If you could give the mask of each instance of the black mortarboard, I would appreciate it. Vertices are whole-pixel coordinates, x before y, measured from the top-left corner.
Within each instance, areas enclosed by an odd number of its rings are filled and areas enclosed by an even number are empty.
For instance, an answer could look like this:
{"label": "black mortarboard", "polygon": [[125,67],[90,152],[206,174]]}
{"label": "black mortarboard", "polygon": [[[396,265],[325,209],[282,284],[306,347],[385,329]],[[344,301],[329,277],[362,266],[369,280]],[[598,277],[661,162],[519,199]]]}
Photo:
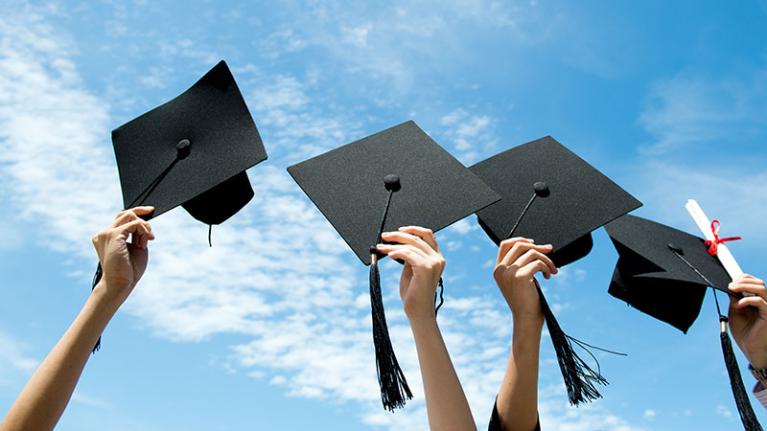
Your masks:
{"label": "black mortarboard", "polygon": [[[633,307],[686,333],[699,314],[707,288],[713,288],[731,295],[742,296],[729,291],[728,285],[732,280],[718,258],[709,253],[709,246],[704,239],[653,221],[634,216],[626,215],[607,225],[606,229],[619,254],[619,258],[608,290],[611,295],[626,302]],[[743,425],[748,430],[762,430],[749,403],[727,331],[727,317],[723,315],[716,299],[721,325],[720,338],[732,389]]]}
{"label": "black mortarboard", "polygon": [[235,81],[225,62],[221,61],[190,88],[174,99],[148,112],[113,130],[112,137],[122,188],[125,209],[141,205],[154,206],[154,217],[181,205],[195,218],[209,225],[221,223],[239,211],[254,195],[245,170],[268,158],[256,127]]}
{"label": "black mortarboard", "polygon": [[[593,246],[591,232],[611,221],[641,206],[640,202],[599,171],[551,137],[548,136],[513,148],[474,165],[470,169],[501,195],[501,200],[477,213],[479,224],[496,244],[515,235],[530,238],[541,244],[552,244],[551,258],[558,267],[575,261],[587,255]],[[562,332],[539,287],[539,292],[547,324],[568,391],[570,402],[574,404],[601,397],[592,382],[607,383],[600,375],[589,368],[572,350],[571,341],[578,342]]]}
{"label": "black mortarboard", "polygon": [[698,315],[708,286],[729,294],[727,287],[731,279],[717,257],[709,254],[704,239],[653,221],[634,216],[626,215],[607,225],[606,229],[620,255],[609,290],[610,294],[626,302],[641,311],[669,324],[686,333]]}
{"label": "black mortarboard", "polygon": [[[502,200],[476,213],[479,223],[491,239],[497,244],[509,237],[509,233],[514,229],[514,235],[533,239],[540,244],[552,244],[554,248],[550,256],[558,267],[575,261],[587,255],[592,247],[591,232],[611,221],[641,206],[640,202],[584,160],[551,137],[547,136],[503,152],[470,167],[470,169],[501,195]],[[544,199],[537,199],[527,207],[533,196]]]}
{"label": "black mortarboard", "polygon": [[375,245],[381,242],[380,233],[408,225],[417,225],[437,231],[498,200],[499,196],[433,140],[411,120],[287,168],[289,173],[339,233],[364,264],[371,264],[370,285],[374,336],[378,374],[384,407],[391,410],[402,405],[411,394],[391,348],[381,297]]}
{"label": "black mortarboard", "polygon": [[[266,159],[267,155],[258,131],[235,81],[225,62],[221,61],[191,87],[176,98],[147,112],[112,131],[113,144],[122,189],[124,208],[129,209],[138,206],[154,206],[154,212],[148,218],[153,218],[180,205],[196,219],[209,225],[220,224],[236,213],[250,201],[254,194],[245,170]],[[101,278],[101,268],[99,264],[93,282],[93,288]],[[93,351],[101,346],[99,341]]]}

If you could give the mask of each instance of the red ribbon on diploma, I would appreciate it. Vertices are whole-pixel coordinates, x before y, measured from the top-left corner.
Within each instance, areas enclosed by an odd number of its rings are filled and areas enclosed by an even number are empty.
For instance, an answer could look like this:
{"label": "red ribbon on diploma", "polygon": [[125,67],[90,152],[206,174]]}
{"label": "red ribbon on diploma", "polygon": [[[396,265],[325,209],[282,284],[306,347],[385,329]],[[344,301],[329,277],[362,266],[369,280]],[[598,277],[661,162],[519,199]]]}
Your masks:
{"label": "red ribbon on diploma", "polygon": [[743,239],[740,236],[721,238],[718,235],[720,224],[719,220],[714,219],[711,223],[711,227],[714,238],[714,240],[706,240],[704,244],[708,247],[708,253],[712,256],[716,256],[718,252],[718,245],[727,242],[734,241]]}

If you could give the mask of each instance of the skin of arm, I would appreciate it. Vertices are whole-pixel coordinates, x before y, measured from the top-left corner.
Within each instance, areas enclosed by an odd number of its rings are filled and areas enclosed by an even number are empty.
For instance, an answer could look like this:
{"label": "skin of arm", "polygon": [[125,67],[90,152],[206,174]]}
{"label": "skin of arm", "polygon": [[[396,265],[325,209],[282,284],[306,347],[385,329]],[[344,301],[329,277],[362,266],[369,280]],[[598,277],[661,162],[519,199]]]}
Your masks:
{"label": "skin of arm", "polygon": [[740,299],[730,296],[729,317],[730,329],[734,339],[754,369],[762,369],[767,368],[767,294],[764,281],[753,276],[746,274],[729,284],[729,290],[738,293],[749,293],[755,295],[744,297]]}
{"label": "skin of arm", "polygon": [[27,383],[0,425],[0,431],[43,430],[52,430],[65,410],[93,347],[110,320],[128,296],[145,270],[148,259],[148,241],[155,239],[149,224],[138,217],[152,213],[153,207],[139,207],[120,213],[109,227],[92,238],[102,267],[102,278],[69,328],[43,361]]}
{"label": "skin of arm", "polygon": [[476,425],[467,400],[455,370],[437,323],[434,307],[434,297],[438,281],[445,266],[445,261],[440,252],[433,231],[424,228],[410,226],[401,228],[397,232],[387,232],[382,235],[383,240],[395,244],[378,244],[378,250],[392,258],[405,261],[400,283],[400,295],[414,336],[424,388],[429,423],[431,431],[459,431],[476,430]]}
{"label": "skin of arm", "polygon": [[496,403],[501,429],[508,431],[529,431],[534,430],[538,421],[537,403],[538,374],[540,342],[544,318],[534,276],[538,271],[547,279],[559,271],[546,255],[552,251],[552,245],[536,245],[532,240],[524,238],[513,238],[503,241],[500,245],[493,274],[496,282],[512,312],[513,320],[513,331],[511,351],[508,361],[506,371],[500,387]]}

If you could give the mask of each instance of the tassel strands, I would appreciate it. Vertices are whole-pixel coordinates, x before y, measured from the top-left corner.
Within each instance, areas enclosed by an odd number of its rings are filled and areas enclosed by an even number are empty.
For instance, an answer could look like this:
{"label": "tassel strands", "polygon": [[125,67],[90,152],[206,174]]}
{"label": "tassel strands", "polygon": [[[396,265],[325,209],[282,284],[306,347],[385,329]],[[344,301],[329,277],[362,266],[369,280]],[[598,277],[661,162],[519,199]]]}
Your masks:
{"label": "tassel strands", "polygon": [[[592,370],[575,352],[572,343],[574,342],[596,360],[593,354],[586,348],[587,344],[578,341],[564,333],[549,306],[539,284],[535,281],[546,323],[568,393],[569,402],[574,405],[602,398],[594,384],[609,384],[599,371]],[[534,192],[513,225],[506,238],[511,238],[526,214],[537,198],[546,198],[551,194],[546,182],[537,182],[533,184]]]}
{"label": "tassel strands", "polygon": [[[720,340],[722,348],[725,365],[727,370],[731,388],[736,405],[744,430],[749,431],[762,431],[763,429],[755,415],[744,386],[727,328],[728,324],[728,318],[722,314],[716,291],[712,289],[716,307],[720,322]],[[683,255],[683,250],[674,244],[668,244],[668,248],[693,271],[698,275],[707,286],[713,287],[713,283],[688,260]]]}
{"label": "tassel strands", "polygon": [[[407,400],[412,399],[412,394],[394,352],[387,326],[380,283],[380,275],[378,265],[378,253],[375,244],[370,249],[371,255],[370,274],[369,281],[374,345],[376,357],[377,372],[383,407],[390,411],[404,406]],[[376,244],[380,242],[385,225],[393,194],[401,188],[399,177],[395,175],[385,175],[384,184],[388,193],[386,205],[383,212],[376,236]]]}
{"label": "tassel strands", "polygon": [[[103,273],[102,267],[100,262],[99,262],[93,277],[92,284],[92,291],[100,281],[102,277]],[[100,335],[97,341],[92,350],[92,354],[94,354],[100,349],[101,345],[101,337]]]}
{"label": "tassel strands", "polygon": [[728,318],[720,315],[721,330],[720,337],[725,364],[728,372],[731,387],[741,421],[746,431],[762,431],[762,427],[756,417],[749,400],[748,395],[744,386],[727,328],[728,324]]}
{"label": "tassel strands", "polygon": [[593,401],[602,397],[595,384],[608,385],[608,381],[602,376],[597,362],[597,371],[593,370],[586,362],[575,353],[572,343],[574,342],[596,360],[595,356],[586,349],[585,344],[576,340],[564,333],[557,321],[546,300],[539,285],[536,280],[536,287],[538,291],[546,323],[559,365],[567,390],[570,403],[577,406],[581,403]]}
{"label": "tassel strands", "polygon": [[371,249],[370,282],[370,291],[373,333],[378,381],[380,387],[383,406],[390,411],[404,406],[408,400],[412,399],[412,394],[402,370],[394,353],[388,330],[380,284],[380,275],[378,267],[378,255]]}

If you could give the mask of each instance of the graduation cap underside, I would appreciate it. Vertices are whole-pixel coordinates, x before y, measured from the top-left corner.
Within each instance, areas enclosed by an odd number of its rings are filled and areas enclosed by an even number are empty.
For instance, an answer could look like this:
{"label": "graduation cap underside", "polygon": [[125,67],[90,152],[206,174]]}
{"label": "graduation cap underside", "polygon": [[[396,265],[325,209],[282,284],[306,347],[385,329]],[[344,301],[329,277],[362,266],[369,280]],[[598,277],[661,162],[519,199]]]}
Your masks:
{"label": "graduation cap underside", "polygon": [[[478,212],[477,217],[480,225],[491,239],[497,244],[506,239],[517,236],[530,238],[539,244],[552,244],[553,249],[549,256],[559,268],[588,255],[593,245],[591,232],[609,222],[641,206],[640,202],[584,160],[551,137],[547,136],[503,152],[469,168],[502,196],[500,201]],[[573,343],[588,351],[586,344],[564,333],[553,314],[540,287],[536,282],[547,325],[567,389],[570,403],[575,405],[601,397],[594,383],[607,384],[600,373],[590,368],[574,351]]]}
{"label": "graduation cap underside", "polygon": [[375,251],[375,245],[381,242],[381,233],[409,225],[421,226],[437,231],[498,200],[499,196],[433,140],[411,120],[287,168],[290,174],[351,248],[363,264],[370,265],[370,290],[374,341],[379,384],[383,406],[390,410],[403,406],[412,395],[392,348],[386,323],[377,262],[381,256]]}

